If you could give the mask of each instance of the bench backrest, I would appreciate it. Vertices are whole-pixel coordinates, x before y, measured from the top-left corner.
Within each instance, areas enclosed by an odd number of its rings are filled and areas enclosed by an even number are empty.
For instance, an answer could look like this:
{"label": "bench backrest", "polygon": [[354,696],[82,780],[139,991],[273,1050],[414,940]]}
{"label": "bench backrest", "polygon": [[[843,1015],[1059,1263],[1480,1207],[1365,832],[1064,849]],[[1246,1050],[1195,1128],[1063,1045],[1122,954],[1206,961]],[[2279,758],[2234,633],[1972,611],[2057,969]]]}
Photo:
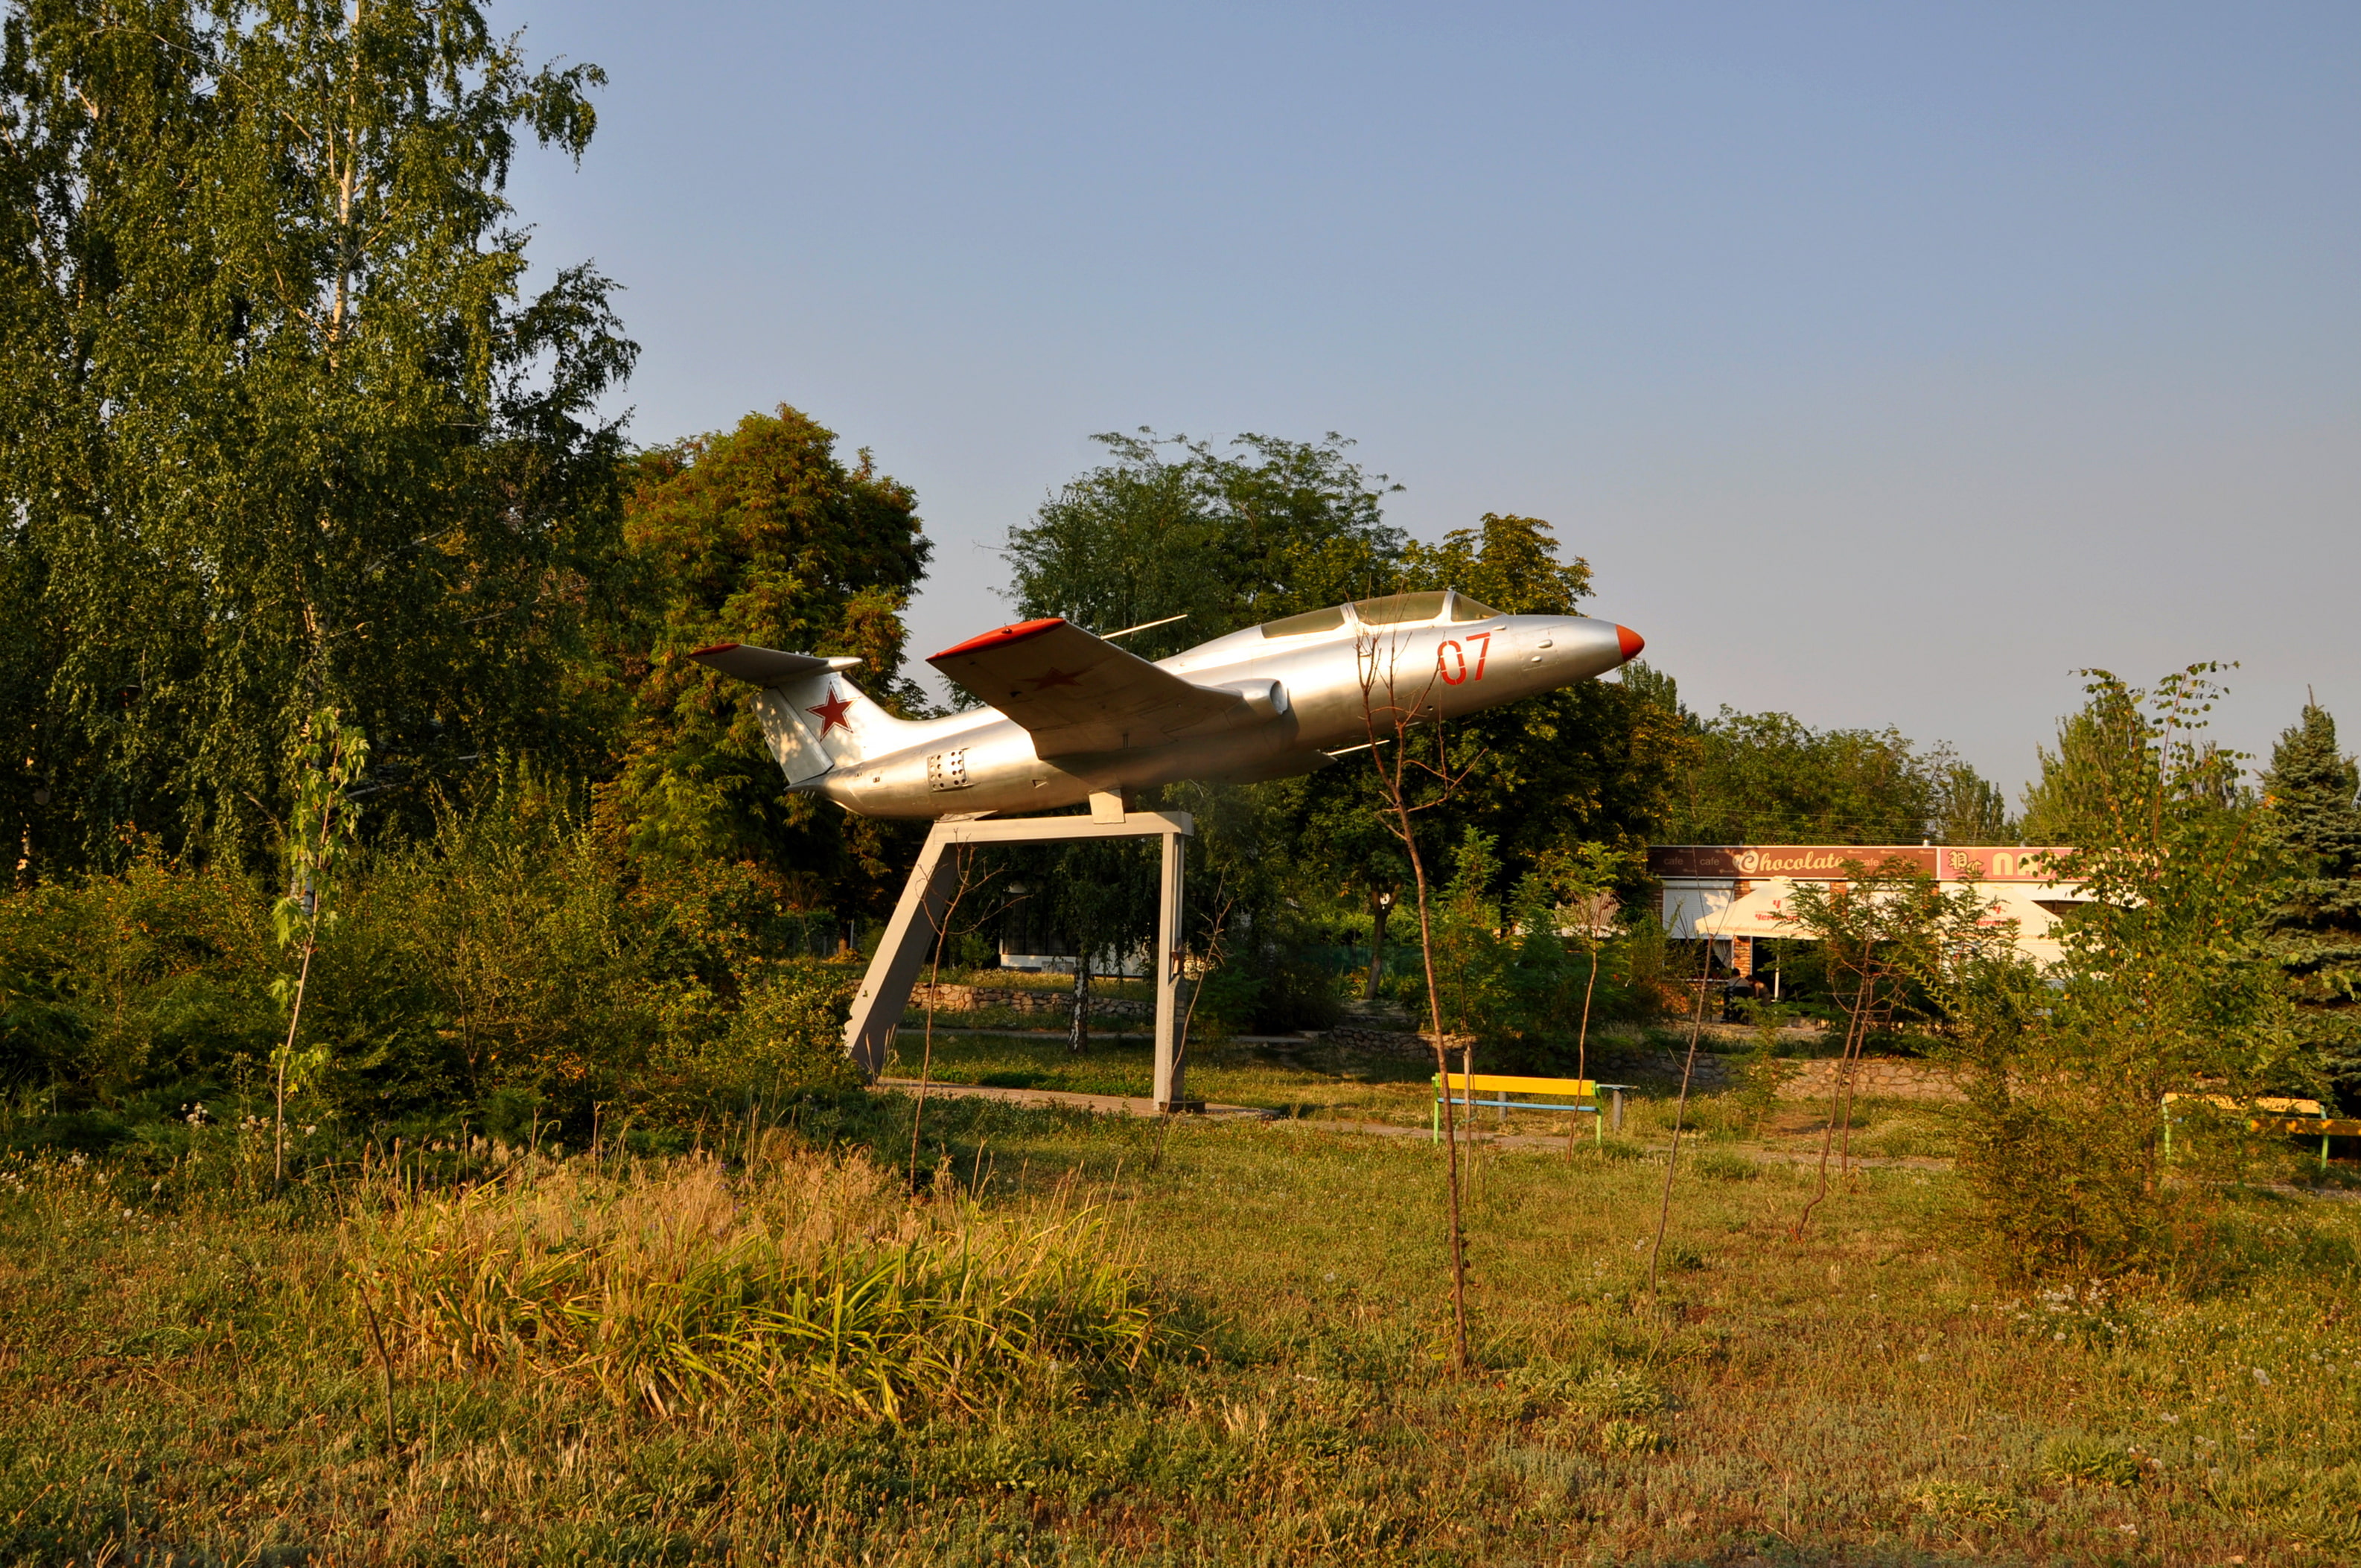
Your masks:
{"label": "bench backrest", "polygon": [[[2326,1115],[2323,1103],[2313,1099],[2280,1097],[2261,1097],[2251,1102],[2256,1109],[2287,1114],[2300,1114],[2319,1117]],[[2181,1100],[2201,1101],[2221,1110],[2240,1111],[2246,1107],[2233,1097],[2213,1094],[2189,1094],[2168,1091],[2162,1098],[2167,1104]]]}
{"label": "bench backrest", "polygon": [[[1449,1091],[1456,1097],[1477,1092],[1549,1094],[1578,1098],[1596,1098],[1597,1080],[1587,1079],[1554,1079],[1509,1075],[1451,1073],[1447,1075]],[[1437,1074],[1434,1080],[1441,1089],[1446,1076]]]}

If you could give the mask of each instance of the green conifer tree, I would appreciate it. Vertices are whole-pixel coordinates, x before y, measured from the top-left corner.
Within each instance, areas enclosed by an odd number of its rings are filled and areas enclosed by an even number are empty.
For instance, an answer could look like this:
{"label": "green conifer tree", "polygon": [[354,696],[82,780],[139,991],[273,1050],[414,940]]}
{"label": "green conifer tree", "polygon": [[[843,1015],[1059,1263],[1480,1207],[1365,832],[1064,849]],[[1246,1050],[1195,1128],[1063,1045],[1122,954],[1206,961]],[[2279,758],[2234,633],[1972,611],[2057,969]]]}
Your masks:
{"label": "green conifer tree", "polygon": [[2361,1091],[2361,774],[2353,757],[2340,752],[2334,718],[2316,703],[2307,702],[2300,723],[2282,732],[2265,779],[2267,823],[2284,866],[2280,895],[2266,917],[2267,944],[2287,975],[2298,1009],[2298,1029],[2348,1097]]}

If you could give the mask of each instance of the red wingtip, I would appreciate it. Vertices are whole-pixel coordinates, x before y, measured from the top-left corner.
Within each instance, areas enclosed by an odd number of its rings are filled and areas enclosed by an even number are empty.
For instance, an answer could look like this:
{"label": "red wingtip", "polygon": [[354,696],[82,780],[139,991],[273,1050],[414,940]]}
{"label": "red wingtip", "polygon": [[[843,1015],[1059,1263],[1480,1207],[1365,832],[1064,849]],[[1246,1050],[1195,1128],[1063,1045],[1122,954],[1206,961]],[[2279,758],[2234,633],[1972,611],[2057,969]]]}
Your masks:
{"label": "red wingtip", "polygon": [[724,652],[737,648],[741,645],[732,641],[717,643],[693,651],[687,656],[693,658],[697,658],[707,654]]}
{"label": "red wingtip", "polygon": [[1644,647],[1644,641],[1641,635],[1628,628],[1620,625],[1616,627],[1622,661],[1628,662],[1638,655]]}
{"label": "red wingtip", "polygon": [[975,652],[1021,641],[1065,624],[1062,618],[1051,617],[1007,625],[982,634],[932,655],[930,662],[961,654]]}

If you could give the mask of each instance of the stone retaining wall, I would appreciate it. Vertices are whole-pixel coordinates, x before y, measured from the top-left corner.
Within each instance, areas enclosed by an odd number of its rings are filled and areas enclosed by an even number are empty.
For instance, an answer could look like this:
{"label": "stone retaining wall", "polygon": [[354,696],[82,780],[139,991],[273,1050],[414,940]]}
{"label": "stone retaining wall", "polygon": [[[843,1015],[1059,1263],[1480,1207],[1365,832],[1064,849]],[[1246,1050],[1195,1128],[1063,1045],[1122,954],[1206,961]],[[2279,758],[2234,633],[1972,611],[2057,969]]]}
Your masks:
{"label": "stone retaining wall", "polygon": [[[1312,1036],[1312,1040],[1358,1054],[1431,1063],[1434,1058],[1430,1035],[1374,1028],[1346,1024]],[[1473,1041],[1473,1036],[1445,1035],[1444,1046],[1447,1052],[1457,1053]]]}
{"label": "stone retaining wall", "polygon": [[[946,983],[930,986],[923,983],[912,987],[909,1005],[915,1012],[931,1005],[939,1012],[972,1013],[999,1010],[1028,1014],[1071,1015],[1071,989],[994,987]],[[1106,996],[1093,992],[1090,1007],[1091,1017],[1137,1021],[1152,1017],[1152,1003],[1143,1000]]]}
{"label": "stone retaining wall", "polygon": [[[1963,1102],[1966,1097],[1950,1070],[1924,1062],[1902,1058],[1863,1058],[1854,1063],[1854,1092],[1861,1097],[1940,1102]],[[1826,1100],[1840,1088],[1839,1074],[1845,1064],[1839,1058],[1815,1058],[1797,1064],[1800,1069],[1781,1085],[1777,1094],[1781,1100]]]}
{"label": "stone retaining wall", "polygon": [[[1636,1078],[1668,1080],[1676,1084],[1683,1075],[1686,1051],[1633,1051],[1593,1048],[1587,1069],[1593,1079],[1607,1081]],[[1699,1049],[1690,1076],[1692,1089],[1710,1092],[1734,1086],[1739,1074],[1723,1057]]]}

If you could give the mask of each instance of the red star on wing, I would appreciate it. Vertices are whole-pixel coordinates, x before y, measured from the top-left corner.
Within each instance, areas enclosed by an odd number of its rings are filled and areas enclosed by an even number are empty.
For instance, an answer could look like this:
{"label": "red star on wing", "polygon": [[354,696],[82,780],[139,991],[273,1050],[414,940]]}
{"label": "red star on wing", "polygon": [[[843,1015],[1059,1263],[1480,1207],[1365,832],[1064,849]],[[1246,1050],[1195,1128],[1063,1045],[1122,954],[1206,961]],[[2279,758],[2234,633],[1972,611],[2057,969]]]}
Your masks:
{"label": "red star on wing", "polygon": [[823,718],[822,740],[836,728],[851,729],[847,715],[852,705],[849,699],[837,693],[831,685],[827,701],[806,710]]}
{"label": "red star on wing", "polygon": [[1053,666],[1041,676],[1029,677],[1034,690],[1038,692],[1052,686],[1078,685],[1081,673],[1065,673]]}

